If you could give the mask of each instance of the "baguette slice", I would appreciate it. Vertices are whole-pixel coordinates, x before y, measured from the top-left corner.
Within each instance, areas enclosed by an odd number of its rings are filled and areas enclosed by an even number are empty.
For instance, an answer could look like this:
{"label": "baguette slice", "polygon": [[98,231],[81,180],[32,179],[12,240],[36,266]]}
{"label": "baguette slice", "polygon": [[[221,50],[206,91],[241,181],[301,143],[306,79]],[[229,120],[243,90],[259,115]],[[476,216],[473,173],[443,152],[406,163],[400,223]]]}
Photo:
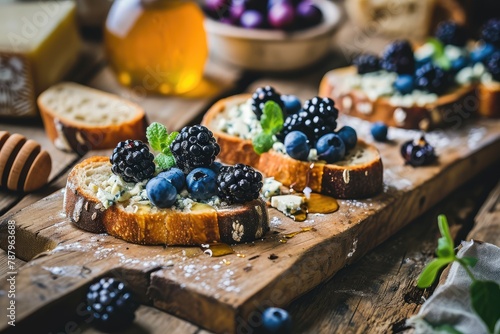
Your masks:
{"label": "baguette slice", "polygon": [[114,204],[106,210],[97,197],[95,192],[89,185],[90,183],[99,184],[112,175],[111,168],[108,157],[95,156],[87,159],[75,166],[68,177],[64,199],[64,210],[68,218],[78,227],[84,230],[95,233],[106,233],[129,242],[147,245],[197,245],[218,242],[231,243],[252,241],[262,237],[269,229],[269,220],[265,203],[259,199],[243,204],[232,205],[217,208],[204,204],[196,203],[190,211],[185,212],[173,209],[159,209],[143,205],[134,207],[127,202]]}
{"label": "baguette slice", "polygon": [[336,198],[346,199],[355,198],[364,198],[372,196],[380,192],[383,187],[383,166],[379,152],[375,147],[359,140],[357,145],[344,160],[334,164],[328,164],[320,162],[313,163],[296,160],[284,154],[271,150],[260,155],[255,153],[251,141],[242,139],[217,130],[216,125],[218,119],[228,106],[246,102],[251,96],[247,94],[240,94],[221,100],[214,104],[204,116],[201,124],[211,129],[221,148],[218,158],[223,162],[228,164],[241,163],[253,166],[269,177],[273,177],[286,186],[290,186],[297,191],[302,191],[307,185],[314,192],[326,194]]}
{"label": "baguette slice", "polygon": [[138,105],[114,95],[74,83],[66,82],[51,87],[40,95],[37,102],[41,113],[46,132],[57,148],[66,151],[74,151],[81,154],[94,149],[110,149],[115,147],[117,143],[131,138],[145,141],[147,122],[144,110]]}
{"label": "baguette slice", "polygon": [[389,97],[380,97],[375,100],[370,100],[366,93],[358,89],[345,92],[341,89],[343,81],[350,76],[356,75],[357,71],[355,65],[330,71],[324,76],[320,84],[319,96],[333,98],[341,112],[373,122],[381,121],[390,126],[408,129],[420,129],[425,131],[444,126],[452,126],[476,114],[478,105],[474,84],[460,87],[447,94],[439,96],[435,102],[420,106],[415,104],[407,107],[392,104]]}
{"label": "baguette slice", "polygon": [[492,82],[490,83],[483,83],[479,85],[477,89],[477,93],[479,98],[479,114],[483,116],[496,118],[500,117],[500,82]]}

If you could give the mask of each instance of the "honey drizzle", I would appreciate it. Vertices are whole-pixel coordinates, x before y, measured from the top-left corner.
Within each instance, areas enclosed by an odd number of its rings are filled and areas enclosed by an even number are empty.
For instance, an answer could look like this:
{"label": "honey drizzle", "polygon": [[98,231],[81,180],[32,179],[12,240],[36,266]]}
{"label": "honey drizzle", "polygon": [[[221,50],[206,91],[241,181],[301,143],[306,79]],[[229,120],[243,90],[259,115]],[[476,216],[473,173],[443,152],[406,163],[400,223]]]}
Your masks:
{"label": "honey drizzle", "polygon": [[203,252],[211,257],[219,257],[235,253],[231,246],[227,244],[223,243],[216,243],[212,244],[208,244],[202,245]]}
{"label": "honey drizzle", "polygon": [[288,233],[283,235],[283,238],[278,241],[281,243],[287,243],[287,240],[292,238],[299,234],[304,233],[310,231],[316,231],[316,229],[314,227],[310,226],[308,227],[301,227],[301,230],[293,232]]}

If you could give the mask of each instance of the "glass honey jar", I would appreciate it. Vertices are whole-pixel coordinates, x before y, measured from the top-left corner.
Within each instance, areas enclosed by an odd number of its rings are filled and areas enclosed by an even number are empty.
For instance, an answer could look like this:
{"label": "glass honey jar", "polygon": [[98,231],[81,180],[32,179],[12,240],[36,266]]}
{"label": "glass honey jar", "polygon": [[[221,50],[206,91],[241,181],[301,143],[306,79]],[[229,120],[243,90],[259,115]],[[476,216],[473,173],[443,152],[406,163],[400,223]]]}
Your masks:
{"label": "glass honey jar", "polygon": [[183,0],[116,0],[113,5],[107,17],[104,34],[106,51],[109,63],[121,84],[130,87],[142,87],[148,92],[172,95],[184,93],[191,90],[197,86],[202,78],[205,64],[208,54],[206,37],[203,24],[203,14],[195,1]]}

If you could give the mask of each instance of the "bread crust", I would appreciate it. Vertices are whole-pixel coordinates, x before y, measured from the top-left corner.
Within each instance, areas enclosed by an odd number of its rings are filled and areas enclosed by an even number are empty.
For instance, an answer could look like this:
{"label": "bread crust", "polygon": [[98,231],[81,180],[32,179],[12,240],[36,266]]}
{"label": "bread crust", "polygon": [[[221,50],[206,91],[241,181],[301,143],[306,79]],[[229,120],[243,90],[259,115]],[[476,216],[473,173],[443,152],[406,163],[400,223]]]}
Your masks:
{"label": "bread crust", "polygon": [[479,99],[479,112],[482,116],[500,118],[500,82],[492,82],[490,83],[484,83],[480,84],[477,88],[477,92]]}
{"label": "bread crust", "polygon": [[[474,84],[460,87],[449,93],[439,96],[435,102],[422,106],[414,105],[410,107],[405,107],[391,104],[389,97],[380,97],[375,100],[370,100],[366,94],[360,90],[352,90],[349,92],[342,92],[339,88],[340,83],[344,80],[345,77],[355,75],[357,71],[355,66],[350,66],[329,71],[323,78],[320,84],[319,91],[319,95],[323,97],[329,97],[335,100],[336,104],[340,111],[346,114],[364,119],[372,122],[381,121],[390,126],[408,129],[418,129],[426,131],[431,129],[453,125],[457,116],[461,118],[468,118],[472,115],[477,115],[478,103],[471,103],[477,100]],[[466,106],[467,112],[466,116],[462,115]],[[360,105],[365,110],[360,110]]]}
{"label": "bread crust", "polygon": [[[60,149],[68,151],[73,151],[81,155],[90,150],[110,149],[115,147],[118,142],[131,139],[147,140],[145,135],[148,122],[145,112],[140,106],[111,94],[94,89],[72,83],[62,83],[48,89],[39,96],[37,101],[47,135],[52,142]],[[127,104],[135,113],[133,117],[126,121],[116,124],[101,126],[92,126],[81,122],[77,122],[57,113],[48,106],[44,101],[51,95],[57,95],[57,89],[68,85],[78,87],[81,89],[106,99],[115,100],[119,100]],[[63,141],[64,145],[60,144]]]}
{"label": "bread crust", "polygon": [[244,163],[258,169],[267,176],[272,176],[286,186],[290,186],[297,191],[302,191],[307,185],[315,192],[326,194],[338,198],[363,198],[375,195],[383,189],[383,165],[378,149],[358,139],[358,146],[352,151],[369,150],[373,156],[372,160],[366,163],[349,166],[341,166],[337,164],[328,164],[320,162],[313,163],[296,160],[272,150],[259,155],[254,151],[251,141],[242,139],[214,129],[213,124],[219,114],[225,110],[226,106],[245,102],[251,96],[248,94],[240,94],[221,100],[214,104],[204,116],[201,124],[211,129],[221,147],[221,151],[218,157],[222,162],[230,164],[237,163]]}
{"label": "bread crust", "polygon": [[269,230],[269,220],[265,203],[259,199],[244,204],[232,205],[216,209],[204,204],[197,204],[188,212],[182,212],[171,209],[161,209],[156,212],[127,212],[117,205],[113,205],[106,209],[95,196],[92,196],[82,188],[81,183],[82,174],[86,167],[109,164],[109,158],[97,156],[89,158],[76,165],[68,176],[64,199],[64,210],[68,218],[78,227],[84,230],[95,233],[106,233],[129,242],[147,245],[197,245],[218,242],[233,243],[251,241],[261,237]]}

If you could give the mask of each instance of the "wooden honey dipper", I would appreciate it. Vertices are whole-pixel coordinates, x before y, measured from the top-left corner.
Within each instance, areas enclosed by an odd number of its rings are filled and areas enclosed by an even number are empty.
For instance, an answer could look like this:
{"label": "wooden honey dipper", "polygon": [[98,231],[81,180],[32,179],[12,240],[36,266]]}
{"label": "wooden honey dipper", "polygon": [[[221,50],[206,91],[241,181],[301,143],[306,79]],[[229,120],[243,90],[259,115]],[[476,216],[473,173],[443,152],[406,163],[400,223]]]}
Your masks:
{"label": "wooden honey dipper", "polygon": [[11,134],[6,131],[0,131],[0,186],[15,191],[19,191],[30,192],[38,189],[46,184],[51,171],[51,157],[45,150],[41,150],[41,146],[35,141],[27,138],[19,134]]}

